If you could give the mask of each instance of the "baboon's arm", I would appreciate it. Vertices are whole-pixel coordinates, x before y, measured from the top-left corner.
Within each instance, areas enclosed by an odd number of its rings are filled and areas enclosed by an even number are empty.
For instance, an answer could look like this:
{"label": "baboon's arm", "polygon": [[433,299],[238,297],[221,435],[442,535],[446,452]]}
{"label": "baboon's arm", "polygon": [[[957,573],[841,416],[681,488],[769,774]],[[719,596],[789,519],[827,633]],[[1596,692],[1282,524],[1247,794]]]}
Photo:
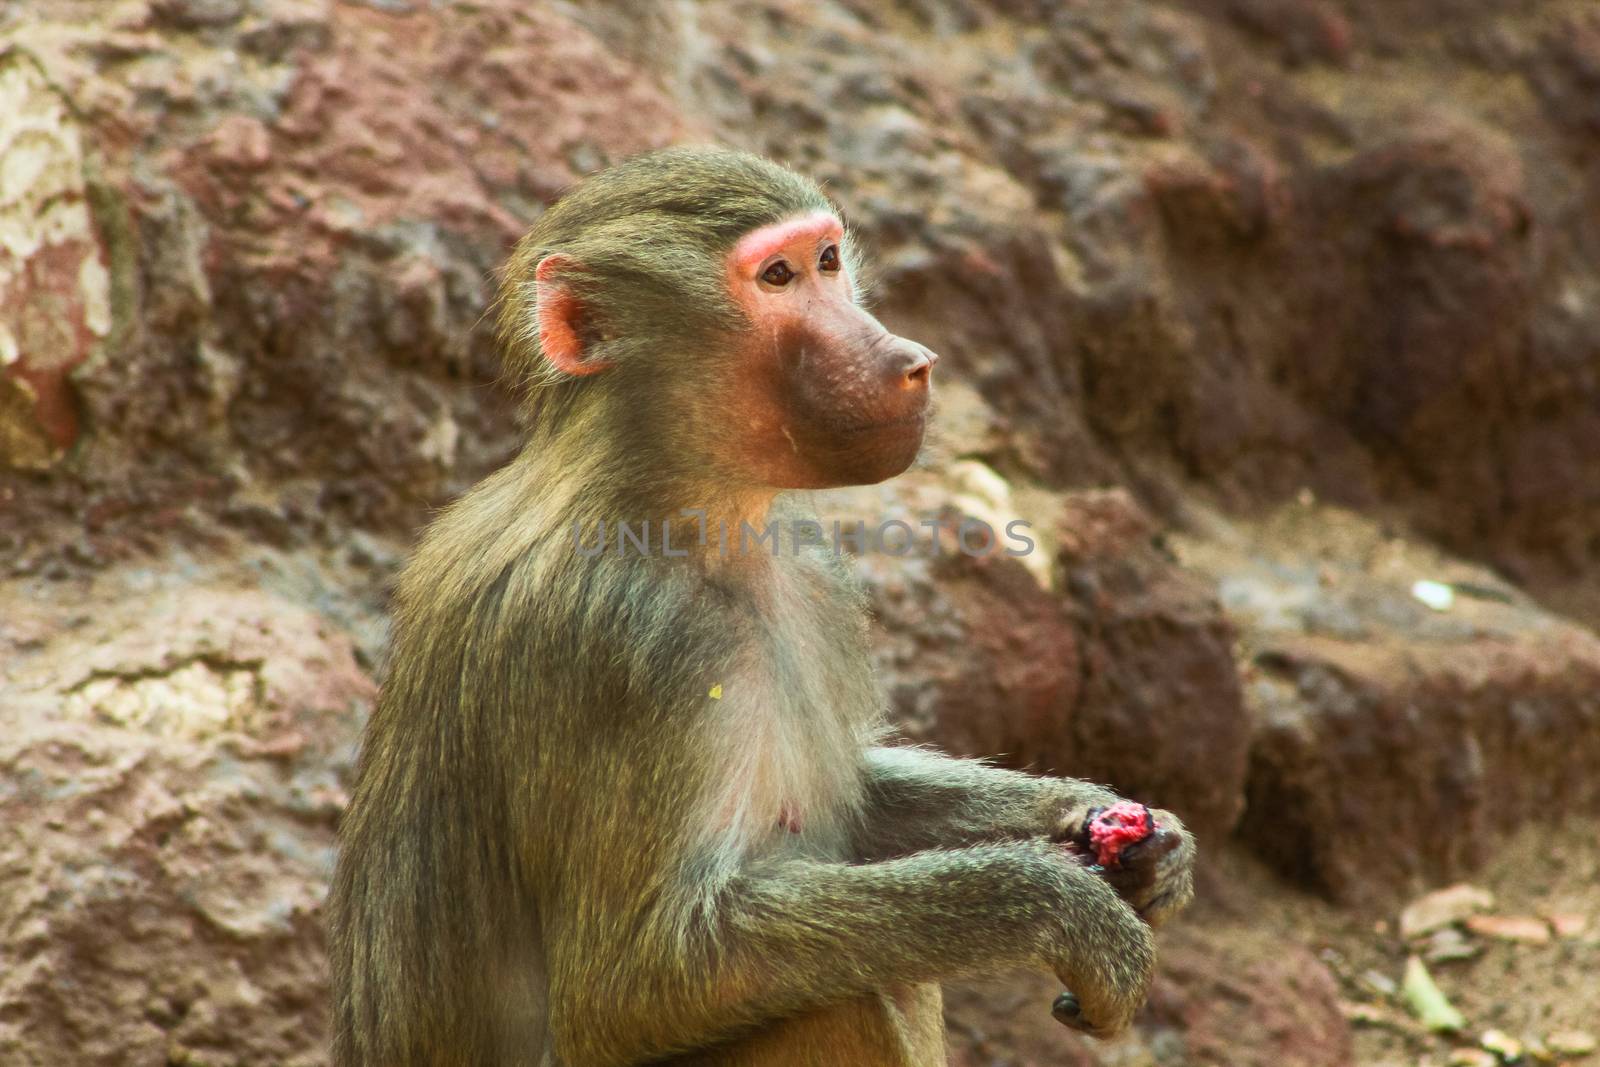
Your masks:
{"label": "baboon's arm", "polygon": [[1070,836],[1072,818],[1080,819],[1089,808],[1113,803],[1121,798],[1106,788],[1075,779],[1036,776],[998,768],[976,760],[952,758],[920,748],[876,747],[866,750],[866,804],[857,854],[867,860],[907,854],[931,848],[946,848],[1011,839]]}
{"label": "baboon's arm", "polygon": [[1042,841],[1022,841],[924,853],[880,863],[845,864],[793,859],[767,861],[734,875],[714,896],[660,902],[655,913],[601,929],[571,930],[551,964],[552,1021],[563,1062],[601,1067],[640,1062],[732,1038],[755,1024],[878,990],[1023,965],[1052,969],[1084,1002],[1084,1015],[1120,1029],[1144,997],[1155,955],[1147,930],[1110,886],[1056,847]]}
{"label": "baboon's arm", "polygon": [[[866,750],[867,802],[857,843],[859,857],[869,860],[903,855],[929,848],[945,848],[1011,839],[1042,838],[1053,841],[1076,840],[1090,810],[1122,799],[1108,789],[1076,779],[1037,777],[997,768],[979,761],[950,758],[927,750],[877,747]],[[1196,843],[1177,814],[1154,808],[1157,831],[1105,877],[1146,922],[1160,926],[1182,910],[1192,898]]]}

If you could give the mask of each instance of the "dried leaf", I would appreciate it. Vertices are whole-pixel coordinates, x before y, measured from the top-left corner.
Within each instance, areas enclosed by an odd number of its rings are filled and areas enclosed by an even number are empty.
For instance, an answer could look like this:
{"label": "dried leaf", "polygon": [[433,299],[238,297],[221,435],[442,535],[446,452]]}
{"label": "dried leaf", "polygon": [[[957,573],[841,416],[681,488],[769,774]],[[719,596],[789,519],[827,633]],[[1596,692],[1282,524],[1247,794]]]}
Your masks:
{"label": "dried leaf", "polygon": [[1465,925],[1468,930],[1479,936],[1527,944],[1548,944],[1552,938],[1550,927],[1543,919],[1529,916],[1510,916],[1480,915],[1467,918]]}
{"label": "dried leaf", "polygon": [[1424,935],[1462,921],[1472,915],[1493,908],[1494,898],[1488,891],[1466,884],[1459,884],[1427,894],[1408,905],[1401,913],[1399,923],[1401,936],[1407,939]]}
{"label": "dried leaf", "polygon": [[1465,1025],[1465,1019],[1437,986],[1420,958],[1411,955],[1407,960],[1401,986],[1401,993],[1408,1007],[1428,1030],[1436,1032],[1453,1032],[1461,1030]]}
{"label": "dried leaf", "polygon": [[1600,1048],[1600,1039],[1586,1031],[1573,1030],[1553,1032],[1545,1038],[1545,1044],[1553,1052],[1561,1056],[1580,1057],[1590,1055]]}
{"label": "dried leaf", "polygon": [[1563,938],[1577,937],[1584,933],[1588,926],[1588,919],[1586,915],[1575,913],[1552,913],[1547,918],[1556,935]]}

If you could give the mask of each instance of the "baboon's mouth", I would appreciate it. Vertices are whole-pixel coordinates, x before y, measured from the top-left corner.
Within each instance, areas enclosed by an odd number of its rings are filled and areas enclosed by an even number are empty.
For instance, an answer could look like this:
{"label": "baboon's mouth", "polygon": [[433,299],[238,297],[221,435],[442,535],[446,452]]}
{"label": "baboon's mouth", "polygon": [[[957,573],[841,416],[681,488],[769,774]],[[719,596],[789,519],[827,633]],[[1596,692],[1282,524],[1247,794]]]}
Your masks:
{"label": "baboon's mouth", "polygon": [[838,427],[838,432],[847,435],[866,435],[886,432],[913,427],[922,427],[927,417],[927,409],[925,405],[919,410],[889,419],[848,424]]}

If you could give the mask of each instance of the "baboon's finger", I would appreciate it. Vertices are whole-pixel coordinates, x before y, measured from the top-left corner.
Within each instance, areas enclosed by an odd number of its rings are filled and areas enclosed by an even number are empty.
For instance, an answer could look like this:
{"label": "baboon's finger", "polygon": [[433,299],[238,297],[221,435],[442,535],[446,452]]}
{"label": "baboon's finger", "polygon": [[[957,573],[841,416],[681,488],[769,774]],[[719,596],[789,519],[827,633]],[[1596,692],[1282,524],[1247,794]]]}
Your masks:
{"label": "baboon's finger", "polygon": [[1083,1015],[1081,1005],[1077,997],[1069,991],[1062,991],[1054,1001],[1052,1007],[1052,1014],[1059,1022],[1073,1029],[1091,1033],[1094,1028]]}

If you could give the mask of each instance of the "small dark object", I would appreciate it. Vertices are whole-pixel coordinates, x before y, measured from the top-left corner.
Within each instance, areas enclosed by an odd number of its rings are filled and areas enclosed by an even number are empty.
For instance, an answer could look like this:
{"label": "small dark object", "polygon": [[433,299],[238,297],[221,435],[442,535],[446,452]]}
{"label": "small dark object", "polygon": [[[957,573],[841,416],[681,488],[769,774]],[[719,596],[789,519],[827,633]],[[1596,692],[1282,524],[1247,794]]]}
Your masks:
{"label": "small dark object", "polygon": [[1064,991],[1055,999],[1052,1008],[1052,1013],[1058,1021],[1071,1026],[1082,1018],[1081,1007],[1076,996],[1070,992]]}
{"label": "small dark object", "polygon": [[1513,594],[1503,589],[1478,583],[1466,582],[1452,582],[1447,583],[1457,594],[1468,597],[1508,604],[1516,602]]}

